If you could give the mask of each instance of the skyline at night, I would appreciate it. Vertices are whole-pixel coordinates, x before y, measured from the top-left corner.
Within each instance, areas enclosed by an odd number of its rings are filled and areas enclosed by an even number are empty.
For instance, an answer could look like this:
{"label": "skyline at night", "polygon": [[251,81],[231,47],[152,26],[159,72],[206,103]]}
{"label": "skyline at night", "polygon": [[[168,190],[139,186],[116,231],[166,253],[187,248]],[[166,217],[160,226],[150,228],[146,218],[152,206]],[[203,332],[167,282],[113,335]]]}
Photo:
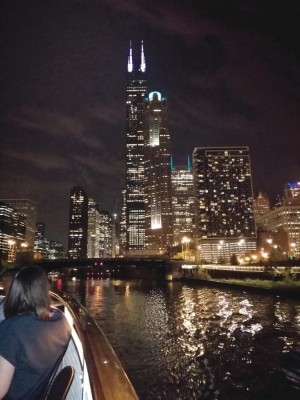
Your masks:
{"label": "skyline at night", "polygon": [[168,99],[171,146],[171,152],[175,166],[185,164],[195,147],[216,146],[249,146],[250,152],[254,193],[267,192],[273,205],[277,193],[282,195],[284,183],[300,180],[299,140],[300,112],[300,51],[298,47],[300,7],[296,0],[290,0],[280,5],[262,1],[241,2],[231,1],[204,1],[200,3],[189,0],[175,6],[172,2],[117,0],[50,0],[45,4],[37,0],[27,1],[3,0],[1,4],[1,79],[2,87],[0,169],[0,198],[26,198],[38,203],[38,221],[45,221],[47,237],[66,243],[68,230],[69,193],[72,186],[81,186],[105,209],[112,211],[116,204],[121,205],[121,189],[125,187],[126,113],[126,79],[129,44],[132,39],[133,54],[138,54],[143,39],[147,68],[148,93],[156,90]]}

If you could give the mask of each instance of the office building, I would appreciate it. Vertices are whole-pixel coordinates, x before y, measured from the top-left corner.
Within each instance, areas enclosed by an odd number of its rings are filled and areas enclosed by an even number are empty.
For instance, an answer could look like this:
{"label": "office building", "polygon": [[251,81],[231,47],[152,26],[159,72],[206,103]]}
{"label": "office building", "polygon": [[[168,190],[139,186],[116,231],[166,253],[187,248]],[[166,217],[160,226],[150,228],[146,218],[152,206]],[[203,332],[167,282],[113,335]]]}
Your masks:
{"label": "office building", "polygon": [[171,170],[172,192],[173,219],[174,239],[174,245],[177,246],[182,244],[183,240],[189,239],[193,242],[195,234],[195,213],[194,190],[193,177],[190,159],[188,156],[187,165],[175,168],[171,158]]}
{"label": "office building", "polygon": [[111,257],[112,255],[112,231],[113,223],[111,215],[108,211],[102,210],[99,211],[100,219],[100,224],[99,245],[99,257]]}
{"label": "office building", "polygon": [[126,107],[126,184],[125,214],[126,218],[125,224],[126,226],[126,246],[125,250],[128,255],[138,253],[144,249],[145,241],[145,210],[144,177],[144,144],[143,121],[143,116],[144,98],[147,90],[146,67],[143,45],[141,43],[141,56],[138,70],[136,67],[136,63],[134,62],[132,48],[130,43],[130,50],[128,59],[127,70]]}
{"label": "office building", "polygon": [[37,204],[32,201],[28,199],[2,199],[0,201],[5,203],[12,207],[24,218],[25,224],[25,241],[28,249],[33,250],[34,246],[35,236],[36,223],[37,213]]}
{"label": "office building", "polygon": [[87,254],[88,258],[95,258],[99,257],[100,251],[100,229],[101,217],[99,211],[99,206],[93,199],[89,199],[88,204],[88,231]]}
{"label": "office building", "polygon": [[49,242],[45,236],[45,224],[42,222],[38,222],[36,225],[36,231],[34,249],[36,259],[37,258],[43,259],[47,259],[48,252],[49,248]]}
{"label": "office building", "polygon": [[65,257],[64,248],[63,244],[60,242],[52,240],[50,240],[49,243],[47,257],[48,260],[55,260],[62,259]]}
{"label": "office building", "polygon": [[269,200],[266,194],[261,192],[260,192],[257,197],[257,198],[253,200],[253,205],[254,215],[255,219],[264,214],[270,211],[270,205]]}
{"label": "office building", "polygon": [[195,207],[197,244],[198,256],[205,262],[212,263],[224,262],[229,263],[233,256],[239,256],[256,251],[256,230],[253,211],[253,197],[249,147],[199,147],[194,149],[193,156],[193,166],[195,197]]}
{"label": "office building", "polygon": [[16,255],[17,250],[21,248],[21,244],[25,243],[25,235],[26,231],[25,218],[18,213],[14,208],[3,202],[0,202],[0,261],[7,261],[11,262],[15,261]]}
{"label": "office building", "polygon": [[[258,227],[262,230],[274,233],[282,231],[286,232],[288,236],[288,244],[282,249],[287,250],[288,256],[299,258],[300,256],[300,197],[298,189],[300,185],[297,183],[293,184],[291,183],[286,186],[284,190],[285,195],[282,201],[281,205],[279,205],[265,214],[260,216],[256,221]],[[273,244],[277,244],[276,239]]]}
{"label": "office building", "polygon": [[68,241],[68,258],[73,259],[83,259],[87,258],[87,247],[88,225],[88,198],[84,190],[79,186],[74,186],[70,192],[69,232]]}
{"label": "office building", "polygon": [[127,237],[126,226],[126,191],[124,188],[121,193],[122,197],[121,205],[120,224],[119,244],[120,248],[120,254],[124,255],[125,253],[126,255],[126,241]]}
{"label": "office building", "polygon": [[62,243],[54,240],[49,240],[46,236],[46,228],[45,223],[39,221],[36,225],[36,233],[34,251],[34,257],[37,261],[38,259],[45,260],[50,260],[61,259],[65,257],[64,247]]}
{"label": "office building", "polygon": [[300,195],[300,182],[290,182],[286,184],[284,188],[284,196],[283,203],[285,204],[289,203],[290,204],[293,202],[297,204],[299,203]]}
{"label": "office building", "polygon": [[170,151],[170,136],[168,124],[168,113],[167,100],[161,96],[160,92],[151,92],[145,100],[144,115],[144,127],[145,159],[144,163],[145,185],[145,248],[149,254],[162,254],[166,253],[169,247],[173,245],[173,229],[172,206],[171,180]]}

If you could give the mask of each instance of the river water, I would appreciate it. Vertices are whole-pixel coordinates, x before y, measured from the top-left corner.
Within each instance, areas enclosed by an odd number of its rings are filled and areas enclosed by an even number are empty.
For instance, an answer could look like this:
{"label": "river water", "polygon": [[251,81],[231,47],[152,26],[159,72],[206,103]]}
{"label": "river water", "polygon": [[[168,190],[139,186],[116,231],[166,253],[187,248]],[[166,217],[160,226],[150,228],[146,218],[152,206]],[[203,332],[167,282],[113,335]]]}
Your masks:
{"label": "river water", "polygon": [[177,282],[159,282],[104,280],[70,280],[63,283],[63,289],[74,296],[84,304],[99,324],[108,338],[124,367],[141,400],[165,399],[170,400],[200,399],[219,400],[289,400],[300,399],[300,305],[299,301],[272,296],[254,294],[239,290],[194,286],[190,286]]}

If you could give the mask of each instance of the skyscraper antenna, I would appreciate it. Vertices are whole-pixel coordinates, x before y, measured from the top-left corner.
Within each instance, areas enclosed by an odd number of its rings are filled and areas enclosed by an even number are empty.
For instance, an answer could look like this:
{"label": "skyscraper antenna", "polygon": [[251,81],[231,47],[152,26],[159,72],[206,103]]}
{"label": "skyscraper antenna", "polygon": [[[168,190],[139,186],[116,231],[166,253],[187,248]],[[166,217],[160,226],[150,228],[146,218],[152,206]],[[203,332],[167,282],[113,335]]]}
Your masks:
{"label": "skyscraper antenna", "polygon": [[145,72],[146,70],[146,62],[144,52],[143,41],[141,41],[141,59],[140,70],[141,72]]}
{"label": "skyscraper antenna", "polygon": [[190,156],[188,153],[188,162],[187,167],[188,171],[191,171],[191,164],[190,160]]}
{"label": "skyscraper antenna", "polygon": [[132,49],[132,44],[130,39],[130,47],[128,59],[128,64],[127,68],[128,72],[132,72],[133,70],[133,64]]}

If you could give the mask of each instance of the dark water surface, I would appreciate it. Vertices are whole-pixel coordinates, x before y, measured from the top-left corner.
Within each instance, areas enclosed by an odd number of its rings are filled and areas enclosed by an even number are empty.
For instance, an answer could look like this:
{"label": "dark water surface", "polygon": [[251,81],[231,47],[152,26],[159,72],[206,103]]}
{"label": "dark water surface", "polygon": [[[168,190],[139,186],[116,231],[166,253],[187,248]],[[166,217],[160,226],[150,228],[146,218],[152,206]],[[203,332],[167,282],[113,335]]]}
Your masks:
{"label": "dark water surface", "polygon": [[78,281],[64,282],[64,290],[73,295],[85,305],[104,331],[121,361],[141,400],[156,399],[180,400],[191,399],[247,400],[300,399],[300,305],[299,301],[249,293],[237,290],[190,286],[177,282],[170,283],[158,282],[97,280]]}

